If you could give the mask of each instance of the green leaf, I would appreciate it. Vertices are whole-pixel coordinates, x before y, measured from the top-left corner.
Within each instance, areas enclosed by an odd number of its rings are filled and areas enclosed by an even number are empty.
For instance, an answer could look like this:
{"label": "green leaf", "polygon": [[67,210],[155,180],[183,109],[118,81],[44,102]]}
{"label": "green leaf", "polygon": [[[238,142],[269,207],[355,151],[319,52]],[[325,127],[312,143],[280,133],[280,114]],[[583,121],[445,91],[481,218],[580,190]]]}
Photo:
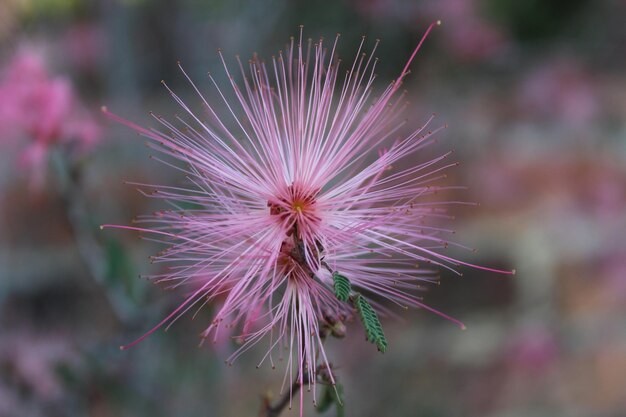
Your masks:
{"label": "green leaf", "polygon": [[105,274],[106,280],[106,284],[112,287],[119,286],[123,286],[126,295],[134,299],[137,295],[137,283],[135,270],[132,261],[123,246],[117,240],[109,239],[105,242],[106,260],[106,269]]}
{"label": "green leaf", "polygon": [[335,388],[336,390],[336,395],[334,396],[335,400],[336,408],[337,412],[336,416],[339,417],[343,417],[345,416],[344,397],[343,386],[340,384],[336,384]]}
{"label": "green leaf", "polygon": [[334,394],[332,389],[332,385],[325,385],[323,390],[322,396],[317,404],[316,409],[318,413],[323,413],[327,411],[331,406],[334,402]]}
{"label": "green leaf", "polygon": [[360,317],[364,327],[366,335],[366,339],[370,342],[375,344],[380,352],[384,353],[388,346],[380,321],[374,309],[364,297],[361,294],[357,294],[353,299],[353,304],[357,311]]}
{"label": "green leaf", "polygon": [[333,274],[334,287],[334,291],[337,299],[341,301],[348,301],[350,295],[351,289],[351,285],[349,279],[343,275],[342,275],[335,271]]}
{"label": "green leaf", "polygon": [[345,413],[343,397],[343,387],[340,383],[334,386],[332,385],[325,385],[323,393],[321,398],[317,405],[316,409],[318,413],[323,413],[329,410],[332,405],[335,404],[337,411],[337,417],[341,417],[345,416]]}

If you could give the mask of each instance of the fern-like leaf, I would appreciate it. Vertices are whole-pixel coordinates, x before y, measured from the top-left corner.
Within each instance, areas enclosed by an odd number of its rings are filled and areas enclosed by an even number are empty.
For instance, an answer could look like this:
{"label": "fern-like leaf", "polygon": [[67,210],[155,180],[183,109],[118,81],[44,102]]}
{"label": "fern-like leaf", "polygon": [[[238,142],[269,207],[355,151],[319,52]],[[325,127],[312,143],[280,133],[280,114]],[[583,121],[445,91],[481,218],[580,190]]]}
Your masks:
{"label": "fern-like leaf", "polygon": [[364,297],[360,293],[353,297],[353,304],[357,311],[360,317],[364,327],[366,335],[366,339],[370,342],[375,344],[380,352],[384,353],[388,346],[380,321],[374,309]]}
{"label": "fern-like leaf", "polygon": [[351,285],[349,279],[343,275],[342,275],[335,271],[333,274],[334,290],[337,299],[341,301],[348,301],[351,291]]}

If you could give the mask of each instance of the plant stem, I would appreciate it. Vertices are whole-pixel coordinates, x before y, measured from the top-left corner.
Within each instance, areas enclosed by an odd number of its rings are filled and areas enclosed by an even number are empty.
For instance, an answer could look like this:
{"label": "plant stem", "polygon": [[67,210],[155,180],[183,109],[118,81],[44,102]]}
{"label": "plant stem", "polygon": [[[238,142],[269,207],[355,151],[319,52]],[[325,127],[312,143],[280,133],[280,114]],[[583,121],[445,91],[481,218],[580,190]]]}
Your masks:
{"label": "plant stem", "polygon": [[82,192],[82,177],[80,167],[67,160],[65,156],[57,152],[53,161],[55,165],[60,194],[68,219],[70,223],[78,252],[83,263],[90,275],[98,285],[104,288],[104,293],[115,316],[121,322],[129,322],[132,316],[132,305],[120,290],[108,288],[106,282],[106,255],[101,243],[93,233],[96,229],[90,221],[89,211]]}
{"label": "plant stem", "polygon": [[[301,386],[298,376],[296,378],[292,384],[291,389],[285,392],[277,402],[273,406],[270,402],[270,400],[267,396],[263,400],[262,408],[259,414],[259,417],[279,417],[282,412],[288,405],[293,395],[298,392]],[[308,374],[305,374],[305,380],[308,380]]]}

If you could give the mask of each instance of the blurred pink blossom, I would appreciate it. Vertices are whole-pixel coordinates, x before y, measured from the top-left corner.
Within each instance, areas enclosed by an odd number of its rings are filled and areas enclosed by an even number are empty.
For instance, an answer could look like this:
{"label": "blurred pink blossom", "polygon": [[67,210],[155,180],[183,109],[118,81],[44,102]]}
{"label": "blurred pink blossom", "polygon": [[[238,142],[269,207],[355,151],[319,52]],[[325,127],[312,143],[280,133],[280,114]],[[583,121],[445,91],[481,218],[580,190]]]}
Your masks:
{"label": "blurred pink blossom", "polygon": [[597,115],[599,108],[598,98],[595,89],[592,76],[580,63],[573,59],[563,58],[559,58],[547,62],[532,70],[522,83],[520,88],[518,101],[523,110],[531,115],[554,120],[558,122],[570,125],[580,126],[588,123]]}
{"label": "blurred pink blossom", "polygon": [[73,67],[85,71],[95,71],[99,66],[106,54],[106,38],[98,26],[90,23],[78,23],[68,28],[62,40],[63,48],[67,55]]}
{"label": "blurred pink blossom", "polygon": [[475,0],[442,0],[419,2],[405,2],[398,0],[353,0],[353,7],[361,14],[371,19],[378,19],[382,16],[390,18],[395,22],[402,22],[406,25],[412,26],[417,21],[425,19],[442,20],[444,25],[441,35],[449,53],[459,59],[467,62],[487,59],[499,53],[508,46],[508,37],[499,27],[481,15],[479,2]]}
{"label": "blurred pink blossom", "polygon": [[[29,388],[37,398],[45,402],[53,401],[61,397],[63,393],[63,384],[57,373],[57,367],[61,364],[72,366],[76,365],[76,354],[65,338],[59,335],[41,334],[29,330],[15,333],[0,340],[0,364],[11,373],[12,379]],[[0,400],[4,394],[0,392]]]}
{"label": "blurred pink blossom", "polygon": [[428,3],[424,10],[436,18],[444,20],[445,28],[443,32],[444,40],[448,48],[457,58],[467,61],[474,61],[484,59],[499,53],[507,45],[506,36],[496,25],[480,15],[478,2],[469,0],[441,0],[434,2]]}
{"label": "blurred pink blossom", "polygon": [[31,48],[22,48],[15,55],[4,70],[0,82],[0,130],[5,144],[18,146],[22,148],[18,166],[31,173],[31,183],[37,187],[44,178],[48,151],[55,145],[62,145],[70,153],[83,153],[91,149],[100,139],[100,128],[93,118],[89,116],[76,97],[69,80],[62,77],[53,77],[48,73],[42,54]]}
{"label": "blurred pink blossom", "polygon": [[558,351],[557,338],[549,329],[542,326],[532,326],[521,330],[513,336],[513,339],[509,346],[507,358],[510,365],[526,372],[531,373],[541,372],[554,363],[558,358]]}

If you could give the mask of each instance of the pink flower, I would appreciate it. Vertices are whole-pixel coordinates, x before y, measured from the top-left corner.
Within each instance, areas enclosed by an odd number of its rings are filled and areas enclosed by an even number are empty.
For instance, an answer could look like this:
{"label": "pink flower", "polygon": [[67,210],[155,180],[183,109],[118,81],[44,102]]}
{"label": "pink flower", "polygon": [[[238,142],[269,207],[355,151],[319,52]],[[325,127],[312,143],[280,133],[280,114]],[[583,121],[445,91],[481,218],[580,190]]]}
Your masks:
{"label": "pink flower", "polygon": [[62,145],[74,152],[86,152],[100,139],[100,129],[93,119],[87,115],[75,96],[69,80],[61,77],[52,78],[48,73],[41,54],[31,49],[24,48],[17,53],[4,71],[0,84],[0,129],[3,133],[3,140],[13,143],[25,142],[25,148],[20,158],[20,166],[32,174],[31,179],[34,184],[41,184],[45,171],[48,151],[53,146]]}
{"label": "pink flower", "polygon": [[510,42],[507,35],[495,24],[481,14],[481,2],[474,0],[443,0],[416,2],[410,2],[399,0],[354,0],[350,2],[357,12],[367,18],[376,20],[387,19],[397,24],[402,24],[412,29],[416,20],[429,16],[431,18],[441,18],[446,25],[442,33],[442,40],[448,52],[458,59],[467,62],[474,62],[486,60],[493,58],[510,47]]}
{"label": "pink flower", "polygon": [[95,24],[83,22],[79,22],[74,24],[68,28],[62,38],[62,45],[65,52],[73,67],[86,72],[95,72],[100,68],[107,51],[106,37],[100,28]]}
{"label": "pink flower", "polygon": [[[427,129],[433,117],[407,135],[401,133],[406,121],[401,118],[406,99],[398,91],[431,25],[399,76],[373,99],[377,42],[369,55],[364,54],[364,39],[347,73],[342,70],[335,52],[339,34],[327,51],[325,41],[302,43],[302,35],[270,61],[250,60],[248,74],[237,57],[244,83],[238,85],[220,50],[219,54],[235,97],[230,97],[210,74],[210,81],[224,108],[211,103],[195,84],[189,80],[202,101],[207,118],[195,113],[166,85],[171,95],[188,117],[177,117],[176,124],[154,115],[163,130],[146,129],[102,109],[111,118],[125,124],[151,140],[151,147],[180,162],[189,182],[183,187],[137,184],[150,189],[145,195],[170,201],[174,209],[137,218],[138,226],[103,226],[142,231],[169,246],[154,258],[155,262],[169,264],[168,270],[152,279],[175,287],[185,284],[195,289],[178,308],[128,348],[189,310],[225,294],[223,304],[202,335],[215,340],[236,328],[243,345],[228,360],[229,364],[253,345],[265,340],[268,351],[258,364],[274,363],[274,351],[286,352],[285,380],[298,376],[300,384],[315,387],[315,380],[303,376],[316,370],[318,360],[330,368],[320,335],[320,325],[328,315],[338,317],[352,314],[354,306],[334,294],[335,272],[348,278],[354,290],[367,299],[381,297],[401,306],[425,308],[463,325],[423,304],[413,290],[437,280],[428,264],[452,269],[463,263],[440,253],[449,243],[441,235],[449,232],[433,223],[445,217],[445,205],[455,201],[432,201],[437,191],[455,188],[438,185],[446,169],[457,164],[448,162],[449,151],[435,159],[415,164],[421,150],[441,128]],[[190,210],[179,207],[182,203],[194,205]],[[394,168],[404,163],[412,164],[407,168]]]}
{"label": "pink flower", "polygon": [[550,119],[568,126],[572,126],[577,129],[593,120],[599,114],[599,103],[593,77],[576,59],[558,57],[539,66],[531,71],[522,84],[517,97],[521,108],[537,118]]}
{"label": "pink flower", "polygon": [[[63,383],[57,372],[57,367],[61,364],[73,367],[77,365],[77,355],[70,343],[60,335],[37,332],[31,329],[13,333],[7,332],[0,341],[0,365],[10,364],[8,371],[11,379],[18,383],[13,386],[24,386],[31,390],[36,398],[43,403],[61,399],[63,395]],[[2,395],[0,390],[0,400]]]}
{"label": "pink flower", "polygon": [[538,326],[522,329],[516,333],[509,345],[507,359],[512,366],[519,367],[522,371],[534,374],[544,371],[551,365],[558,361],[558,346],[555,335],[547,328]]}
{"label": "pink flower", "polygon": [[426,11],[438,16],[442,16],[446,24],[445,39],[448,48],[459,58],[466,61],[476,61],[496,56],[505,49],[507,42],[505,34],[494,24],[481,16],[479,12],[480,6],[479,2],[468,0],[440,0],[429,4],[430,7],[426,7]]}

